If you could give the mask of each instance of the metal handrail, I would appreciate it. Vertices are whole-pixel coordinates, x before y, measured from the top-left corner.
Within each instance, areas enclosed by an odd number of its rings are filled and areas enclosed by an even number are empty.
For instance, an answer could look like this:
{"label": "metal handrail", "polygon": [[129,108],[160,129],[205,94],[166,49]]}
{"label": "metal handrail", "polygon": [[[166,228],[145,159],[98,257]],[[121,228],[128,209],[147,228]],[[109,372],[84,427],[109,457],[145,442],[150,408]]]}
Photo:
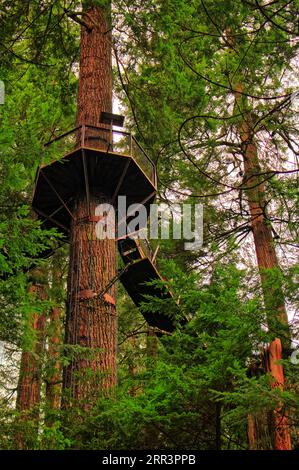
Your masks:
{"label": "metal handrail", "polygon": [[[148,156],[145,151],[135,137],[131,134],[130,133],[130,138],[132,142],[133,140],[140,150],[144,155],[150,164],[152,168],[152,176],[155,187],[157,182],[156,179],[156,167],[154,163]],[[131,155],[133,152],[132,147],[131,149]]]}
{"label": "metal handrail", "polygon": [[53,143],[60,140],[65,137],[73,133],[82,128],[82,125],[80,125],[66,132],[51,140],[44,144],[44,147],[47,147]]}
{"label": "metal handrail", "polygon": [[[134,136],[129,132],[120,130],[116,130],[112,128],[87,124],[83,124],[72,129],[52,139],[43,146],[48,147],[52,144],[61,140],[66,137],[79,131],[81,132],[81,136],[77,140],[74,149],[86,146],[86,129],[97,130],[103,132],[109,133],[111,137],[111,145],[113,145],[113,135],[117,134],[118,135],[128,138],[128,154],[138,162],[142,168],[142,163],[138,161],[137,154],[134,153],[134,144],[150,166],[151,170],[150,179],[156,187],[156,168],[154,163],[148,156],[145,151]],[[143,167],[142,169],[147,175],[147,172]],[[90,141],[87,145],[90,146]]]}
{"label": "metal handrail", "polygon": [[[80,129],[87,128],[104,131],[109,132],[111,132],[111,129],[102,126],[88,125],[84,124],[76,127],[58,136],[44,144],[44,148],[55,142],[60,140],[69,135],[79,130]],[[136,139],[130,132],[117,130],[116,129],[112,129],[112,133],[126,136],[131,137],[145,155],[150,161],[152,163],[153,163],[146,154]]]}

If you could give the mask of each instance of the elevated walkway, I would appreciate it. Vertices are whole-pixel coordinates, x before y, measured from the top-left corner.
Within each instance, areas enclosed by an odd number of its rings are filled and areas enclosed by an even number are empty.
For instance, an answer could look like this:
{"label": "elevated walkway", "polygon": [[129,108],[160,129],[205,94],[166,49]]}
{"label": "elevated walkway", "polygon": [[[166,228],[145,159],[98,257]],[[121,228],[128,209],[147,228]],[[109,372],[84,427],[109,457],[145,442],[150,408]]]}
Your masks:
{"label": "elevated walkway", "polygon": [[[68,236],[72,215],[71,211],[73,200],[80,194],[86,195],[88,201],[91,194],[104,193],[114,204],[118,196],[127,196],[127,206],[134,204],[143,204],[147,209],[156,197],[156,171],[154,163],[150,160],[142,148],[131,134],[123,131],[117,131],[99,126],[82,125],[50,141],[46,146],[45,160],[51,162],[40,166],[36,176],[32,207],[47,229],[55,227]],[[60,155],[64,155],[60,160],[56,157]]]}
{"label": "elevated walkway", "polygon": [[[152,251],[147,240],[135,240],[127,238],[118,242],[119,251],[123,261],[129,267],[120,275],[120,280],[131,298],[137,307],[140,307],[142,302],[146,301],[146,296],[158,297],[159,299],[168,300],[170,309],[169,315],[159,312],[154,311],[150,312],[146,312],[142,311],[142,314],[149,325],[167,333],[173,332],[177,326],[175,317],[178,312],[178,307],[169,289],[146,284],[151,281],[163,281],[162,277],[157,269],[155,261],[155,255]],[[180,321],[180,324],[185,323]]]}
{"label": "elevated walkway", "polygon": [[[91,195],[100,193],[104,194],[115,204],[118,196],[126,196],[127,207],[132,204],[143,204],[149,213],[150,204],[154,201],[157,188],[156,167],[133,136],[129,133],[121,131],[116,131],[110,127],[82,125],[51,140],[46,146],[44,159],[47,163],[39,168],[36,177],[32,206],[37,215],[42,222],[42,227],[49,229],[54,227],[68,237],[73,214],[72,209],[73,201],[80,195],[85,196],[88,204]],[[170,316],[157,312],[142,312],[149,325],[158,328],[161,332],[165,331],[171,333],[176,328],[175,317],[179,309],[170,291],[165,288],[146,285],[147,281],[162,280],[155,263],[156,253],[153,253],[147,240],[118,239],[118,248],[123,261],[126,267],[121,273],[119,278],[135,304],[139,308],[147,295],[170,301]],[[90,214],[89,219],[94,222],[94,214]]]}

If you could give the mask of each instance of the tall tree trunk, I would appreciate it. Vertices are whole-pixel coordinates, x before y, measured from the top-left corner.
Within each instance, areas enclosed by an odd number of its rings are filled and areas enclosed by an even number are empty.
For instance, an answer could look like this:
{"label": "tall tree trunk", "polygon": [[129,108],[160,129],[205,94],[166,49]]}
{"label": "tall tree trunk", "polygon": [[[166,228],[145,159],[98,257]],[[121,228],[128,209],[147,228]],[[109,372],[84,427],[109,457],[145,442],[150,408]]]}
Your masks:
{"label": "tall tree trunk", "polygon": [[[79,126],[83,124],[99,126],[100,115],[102,111],[107,112],[112,112],[112,48],[111,50],[112,38],[110,24],[110,7],[100,9],[94,6],[88,10],[83,18],[89,28],[81,27],[80,50],[80,64],[79,81],[77,103],[77,112],[76,125]],[[95,145],[106,150],[107,146],[99,141],[93,140],[93,148]],[[110,135],[108,132],[101,135],[96,130],[96,135],[105,138]],[[85,139],[88,144],[88,131]],[[93,137],[95,134],[89,131]],[[110,127],[101,125],[103,127]]]}
{"label": "tall tree trunk", "polygon": [[[34,313],[31,325],[35,338],[33,342],[32,351],[22,351],[20,370],[17,392],[17,409],[21,411],[33,409],[32,408],[39,404],[41,383],[40,365],[38,357],[42,352],[43,348],[46,318],[44,314]],[[46,299],[46,295],[42,286],[32,286],[29,292],[34,292],[41,300]]]}
{"label": "tall tree trunk", "polygon": [[270,223],[267,219],[266,208],[265,189],[258,157],[257,146],[254,140],[253,122],[249,113],[246,113],[239,127],[239,133],[242,145],[242,150],[244,166],[244,181],[247,187],[246,194],[250,212],[251,220],[251,225],[254,241],[256,255],[261,278],[266,309],[267,309],[267,319],[269,330],[275,334],[281,336],[283,345],[286,350],[289,350],[290,342],[290,336],[288,326],[288,319],[285,307],[283,294],[279,280],[273,281],[269,270],[276,270],[278,273],[280,269],[274,245]]}
{"label": "tall tree trunk", "polygon": [[[279,273],[280,268],[276,254],[272,235],[271,226],[267,218],[266,209],[265,189],[261,172],[258,156],[257,146],[254,140],[255,135],[254,130],[254,122],[250,113],[243,110],[240,104],[243,89],[242,85],[237,85],[236,104],[243,113],[242,121],[239,126],[239,134],[241,141],[244,166],[244,182],[247,187],[246,193],[251,219],[251,225],[254,241],[256,255],[261,278],[264,300],[267,313],[267,322],[270,333],[280,338],[285,352],[287,353],[290,348],[290,334],[288,326],[288,319],[281,286],[279,279],[273,279],[273,272]],[[290,440],[287,427],[288,426],[284,425],[284,442],[282,445],[281,431],[279,439],[276,435],[278,431],[275,426],[273,444],[274,448],[290,448]],[[249,423],[248,435],[251,440],[250,444],[251,448],[260,448],[260,444],[255,441],[258,435],[257,429],[253,430],[254,420],[251,416]],[[275,374],[272,370],[273,365],[282,359],[282,349],[272,347],[271,343],[272,358],[271,365],[269,370],[275,379]],[[277,423],[277,416],[280,410],[275,410],[275,421]],[[280,386],[283,387],[284,383],[284,378]],[[285,418],[281,418],[286,425]],[[283,377],[283,370],[281,366],[282,375]]]}
{"label": "tall tree trunk", "polygon": [[[95,295],[102,291],[116,274],[116,261],[115,240],[97,239],[95,230],[96,222],[94,215],[97,205],[110,202],[106,195],[101,193],[99,188],[90,188],[89,206],[85,194],[79,194],[71,209],[74,217],[71,225],[70,246],[70,261],[68,287],[68,301],[66,323],[66,344],[77,345],[81,347],[64,371],[63,386],[67,399],[81,401],[84,408],[92,405],[100,392],[106,391],[116,384],[116,322],[115,285],[110,290],[109,302]],[[81,27],[81,47],[78,101],[77,124],[98,125],[101,111],[111,112],[112,108],[111,36],[108,20],[110,13],[93,5],[82,18],[89,28]],[[97,147],[107,150],[107,145],[98,141]],[[108,137],[103,132],[103,137]],[[93,140],[93,148],[96,141]]]}
{"label": "tall tree trunk", "polygon": [[[274,449],[279,450],[291,450],[291,441],[289,429],[288,416],[282,403],[273,413],[274,441]],[[276,338],[269,346],[267,353],[267,369],[272,375],[274,380],[272,386],[274,388],[284,389],[284,372],[282,364],[278,362],[278,358],[282,358],[282,347],[280,339]]]}
{"label": "tall tree trunk", "polygon": [[60,250],[54,253],[51,260],[51,289],[49,292],[54,305],[51,310],[49,316],[49,321],[47,327],[47,337],[48,347],[47,351],[46,386],[46,402],[47,406],[45,420],[50,427],[57,418],[57,411],[60,407],[61,401],[62,377],[62,366],[61,361],[62,357],[63,335],[63,328],[64,310],[62,306],[65,300],[64,277],[64,266],[62,262],[65,257],[63,252]]}
{"label": "tall tree trunk", "polygon": [[[32,447],[37,431],[39,419],[41,386],[42,382],[41,373],[41,357],[44,347],[44,341],[46,318],[46,314],[33,313],[29,326],[33,338],[30,350],[23,350],[21,357],[19,377],[17,391],[16,407],[20,414],[20,418],[21,422],[30,421],[32,426],[29,433],[22,431],[16,434],[15,439],[17,448],[23,449]],[[34,283],[28,290],[35,296],[37,300],[47,300],[47,294],[44,284]]]}
{"label": "tall tree trunk", "polygon": [[62,374],[60,358],[60,350],[62,342],[61,340],[62,310],[60,307],[53,307],[50,312],[49,318],[48,335],[48,367],[49,371],[47,375],[46,388],[46,400],[49,411],[48,416],[48,424],[51,423],[51,410],[56,410],[60,408],[61,388],[61,376]]}
{"label": "tall tree trunk", "polygon": [[[102,292],[116,273],[115,240],[100,240],[96,239],[95,221],[88,222],[89,209],[85,197],[77,200],[74,210],[75,219],[72,223],[71,234],[71,246],[68,296],[68,308],[66,322],[66,344],[79,345],[83,348],[74,358],[64,373],[64,387],[69,389],[71,399],[82,400],[85,405],[95,400],[100,390],[115,385],[116,381],[116,310],[115,303],[107,302],[102,298],[93,296]],[[93,214],[96,207],[99,203],[107,202],[107,198],[99,196],[93,196],[90,200],[90,208]],[[110,296],[115,300],[115,284],[109,291]]]}
{"label": "tall tree trunk", "polygon": [[154,361],[157,357],[158,353],[158,339],[156,335],[155,329],[152,327],[148,327],[147,335],[146,348],[147,357],[152,360]]}
{"label": "tall tree trunk", "polygon": [[220,403],[216,403],[215,408],[215,447],[217,451],[220,451],[221,449],[221,437],[222,433],[221,420],[221,405]]}

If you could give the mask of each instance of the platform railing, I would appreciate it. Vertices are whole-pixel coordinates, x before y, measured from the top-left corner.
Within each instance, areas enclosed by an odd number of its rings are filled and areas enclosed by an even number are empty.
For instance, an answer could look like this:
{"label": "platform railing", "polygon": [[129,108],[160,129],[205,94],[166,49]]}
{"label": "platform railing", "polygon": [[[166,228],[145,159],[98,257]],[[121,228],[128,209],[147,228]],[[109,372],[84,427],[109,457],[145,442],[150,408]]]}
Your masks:
{"label": "platform railing", "polygon": [[137,239],[136,242],[137,246],[142,257],[143,258],[148,257],[146,258],[152,259],[153,256],[153,252],[149,242],[147,239]]}
{"label": "platform railing", "polygon": [[47,163],[57,159],[58,157],[82,147],[120,154],[127,155],[133,158],[156,188],[157,182],[155,165],[151,160],[133,135],[129,132],[113,129],[110,127],[86,125],[81,125],[53,138],[45,144],[46,154],[46,159]]}
{"label": "platform railing", "polygon": [[[132,249],[133,250],[137,249],[141,260],[147,258],[154,264],[152,265],[156,265],[156,259],[159,248],[158,244],[154,251],[152,247],[152,246],[147,238],[133,238],[133,243],[135,244],[130,243],[129,246],[126,242],[126,239],[121,239],[124,243],[124,245],[120,245],[120,250],[122,254],[122,256],[125,254],[130,254]],[[131,245],[131,249],[130,248]]]}

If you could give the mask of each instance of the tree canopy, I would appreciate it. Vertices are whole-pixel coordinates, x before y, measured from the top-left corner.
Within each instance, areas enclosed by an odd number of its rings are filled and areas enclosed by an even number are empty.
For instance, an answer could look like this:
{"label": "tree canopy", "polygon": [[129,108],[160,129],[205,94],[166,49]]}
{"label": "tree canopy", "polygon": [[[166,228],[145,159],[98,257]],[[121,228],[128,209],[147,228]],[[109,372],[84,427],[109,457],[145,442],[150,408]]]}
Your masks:
{"label": "tree canopy", "polygon": [[[3,353],[0,357],[0,449],[16,448],[16,437],[22,432],[24,449],[247,449],[248,414],[263,414],[282,407],[287,411],[293,449],[298,447],[298,364],[289,357],[298,347],[298,319],[295,314],[298,301],[298,41],[298,1],[224,0],[116,0],[68,1],[4,0],[0,7],[0,79],[5,85],[5,103],[0,105],[0,337]],[[58,147],[45,148],[44,144],[75,126],[80,42],[80,28],[86,27],[84,12],[91,6],[111,9],[114,103],[126,117],[126,129],[134,134],[158,169],[158,202],[170,207],[176,203],[203,204],[203,246],[195,251],[184,251],[184,240],[152,240],[153,247],[159,243],[158,266],[179,307],[178,320],[184,316],[190,320],[169,336],[150,329],[141,312],[155,311],[171,315],[170,302],[146,297],[139,312],[120,284],[117,293],[118,329],[118,385],[113,398],[99,394],[96,406],[86,414],[81,408],[65,409],[51,406],[46,397],[50,378],[58,371],[57,387],[60,394],[61,370],[81,348],[64,346],[61,330],[65,321],[68,245],[58,229],[45,230],[32,211],[31,202],[37,168],[63,156]],[[36,416],[28,415],[26,420],[15,408],[21,353],[28,352],[38,361],[41,381],[40,417],[36,434]],[[285,388],[273,387],[273,377],[262,365],[263,350],[277,337],[291,340],[281,361],[285,374]],[[271,238],[269,245],[277,257],[277,265],[270,267],[260,265],[258,254],[258,244],[252,212],[254,203]],[[36,349],[37,337],[31,322],[34,314],[47,316],[42,348]],[[53,354],[51,312],[58,306],[61,312],[57,348]],[[30,291],[30,285],[46,284],[47,299],[40,299]],[[257,154],[253,167],[245,169],[252,144]],[[282,325],[277,315],[283,304],[289,325]],[[272,436],[269,441],[264,447],[273,448]]]}

